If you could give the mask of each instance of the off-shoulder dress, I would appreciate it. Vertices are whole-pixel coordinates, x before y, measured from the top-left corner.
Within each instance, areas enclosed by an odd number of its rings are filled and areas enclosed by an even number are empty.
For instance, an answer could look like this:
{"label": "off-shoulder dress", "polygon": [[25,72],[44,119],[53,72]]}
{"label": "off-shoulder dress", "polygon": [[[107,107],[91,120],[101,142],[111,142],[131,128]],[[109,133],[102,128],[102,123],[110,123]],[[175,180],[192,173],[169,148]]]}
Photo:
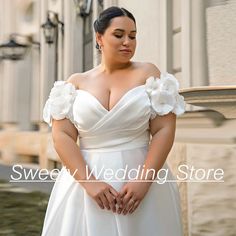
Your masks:
{"label": "off-shoulder dress", "polygon": [[[111,184],[118,192],[125,182],[117,180],[117,175],[107,179],[104,173],[106,169],[110,169],[115,173],[121,169],[126,169],[126,180],[132,179],[132,169],[142,168],[146,157],[151,136],[148,122],[158,116],[162,116],[171,112],[179,116],[185,112],[185,104],[184,97],[179,94],[179,84],[174,75],[162,72],[160,78],[151,76],[147,78],[145,84],[135,87],[124,94],[114,107],[109,111],[91,94],[85,90],[77,89],[72,83],[64,81],[56,81],[45,104],[43,111],[43,119],[51,128],[53,119],[60,120],[66,118],[70,120],[78,130],[79,138],[79,147],[86,163],[96,178]],[[153,183],[139,206],[133,213],[124,215],[101,209],[93,199],[88,195],[83,187],[71,175],[63,165],[51,193],[47,208],[42,231],[42,236],[142,236],[183,236],[179,190],[176,182],[170,181]],[[168,180],[176,180],[166,162],[162,168],[168,171]]]}

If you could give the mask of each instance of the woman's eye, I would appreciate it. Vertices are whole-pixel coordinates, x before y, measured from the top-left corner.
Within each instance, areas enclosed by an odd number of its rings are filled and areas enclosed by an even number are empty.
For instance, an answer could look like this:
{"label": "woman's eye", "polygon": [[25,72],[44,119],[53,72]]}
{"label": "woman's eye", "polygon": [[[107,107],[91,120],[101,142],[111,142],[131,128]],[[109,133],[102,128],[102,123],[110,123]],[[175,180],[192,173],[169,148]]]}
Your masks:
{"label": "woman's eye", "polygon": [[[122,36],[124,35],[115,35],[115,37],[120,38],[124,37]],[[133,40],[134,39],[137,37],[133,36],[129,36],[129,38]]]}

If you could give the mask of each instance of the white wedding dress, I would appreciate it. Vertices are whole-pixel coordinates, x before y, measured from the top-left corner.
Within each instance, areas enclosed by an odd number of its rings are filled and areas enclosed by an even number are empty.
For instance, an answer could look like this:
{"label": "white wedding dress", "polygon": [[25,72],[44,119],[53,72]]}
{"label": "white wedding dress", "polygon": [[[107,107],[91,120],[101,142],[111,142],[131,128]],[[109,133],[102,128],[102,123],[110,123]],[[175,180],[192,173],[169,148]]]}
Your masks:
{"label": "white wedding dress", "polygon": [[[111,185],[119,192],[124,182],[116,181],[115,177],[110,181],[101,174],[108,168],[115,171],[128,166],[128,170],[142,166],[145,160],[150,140],[149,119],[153,119],[157,115],[161,116],[171,112],[181,116],[185,111],[185,102],[183,97],[178,93],[179,83],[173,75],[168,73],[162,73],[160,79],[152,76],[147,79],[145,84],[134,88],[125,93],[115,106],[109,111],[101,104],[95,96],[84,90],[76,89],[72,83],[64,81],[56,81],[51,91],[43,111],[43,119],[52,127],[52,118],[58,120],[66,118],[70,119],[79,132],[79,147],[86,162],[90,169],[96,168],[97,173],[93,173],[97,178],[103,180]],[[177,183],[167,181],[162,184],[154,182],[137,209],[131,214],[124,215],[100,208],[79,183],[75,181],[66,168],[63,166],[56,180],[50,196],[42,230],[42,236],[167,236],[183,236],[179,193]],[[168,179],[175,180],[166,162],[163,167],[169,171]]]}

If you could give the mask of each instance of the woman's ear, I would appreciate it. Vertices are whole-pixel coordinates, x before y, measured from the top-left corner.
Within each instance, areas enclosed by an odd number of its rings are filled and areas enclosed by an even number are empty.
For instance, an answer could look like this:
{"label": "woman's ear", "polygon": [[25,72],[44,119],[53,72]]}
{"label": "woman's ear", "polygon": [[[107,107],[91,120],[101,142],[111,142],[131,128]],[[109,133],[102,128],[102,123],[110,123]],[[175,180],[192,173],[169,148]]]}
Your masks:
{"label": "woman's ear", "polygon": [[102,35],[101,34],[96,32],[96,42],[100,45],[102,45]]}

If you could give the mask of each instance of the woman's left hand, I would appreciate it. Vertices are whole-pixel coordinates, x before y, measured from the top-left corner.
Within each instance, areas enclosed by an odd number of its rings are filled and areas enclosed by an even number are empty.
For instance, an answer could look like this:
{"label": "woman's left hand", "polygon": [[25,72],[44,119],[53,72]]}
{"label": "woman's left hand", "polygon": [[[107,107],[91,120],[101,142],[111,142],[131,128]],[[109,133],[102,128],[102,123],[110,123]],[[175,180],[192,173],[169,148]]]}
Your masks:
{"label": "woman's left hand", "polygon": [[150,186],[153,183],[149,182],[129,182],[124,185],[119,193],[119,198],[120,198],[122,203],[120,207],[118,208],[118,212],[119,214],[122,213],[125,215],[128,213],[133,213],[137,208],[142,200],[145,196],[148,191]]}

